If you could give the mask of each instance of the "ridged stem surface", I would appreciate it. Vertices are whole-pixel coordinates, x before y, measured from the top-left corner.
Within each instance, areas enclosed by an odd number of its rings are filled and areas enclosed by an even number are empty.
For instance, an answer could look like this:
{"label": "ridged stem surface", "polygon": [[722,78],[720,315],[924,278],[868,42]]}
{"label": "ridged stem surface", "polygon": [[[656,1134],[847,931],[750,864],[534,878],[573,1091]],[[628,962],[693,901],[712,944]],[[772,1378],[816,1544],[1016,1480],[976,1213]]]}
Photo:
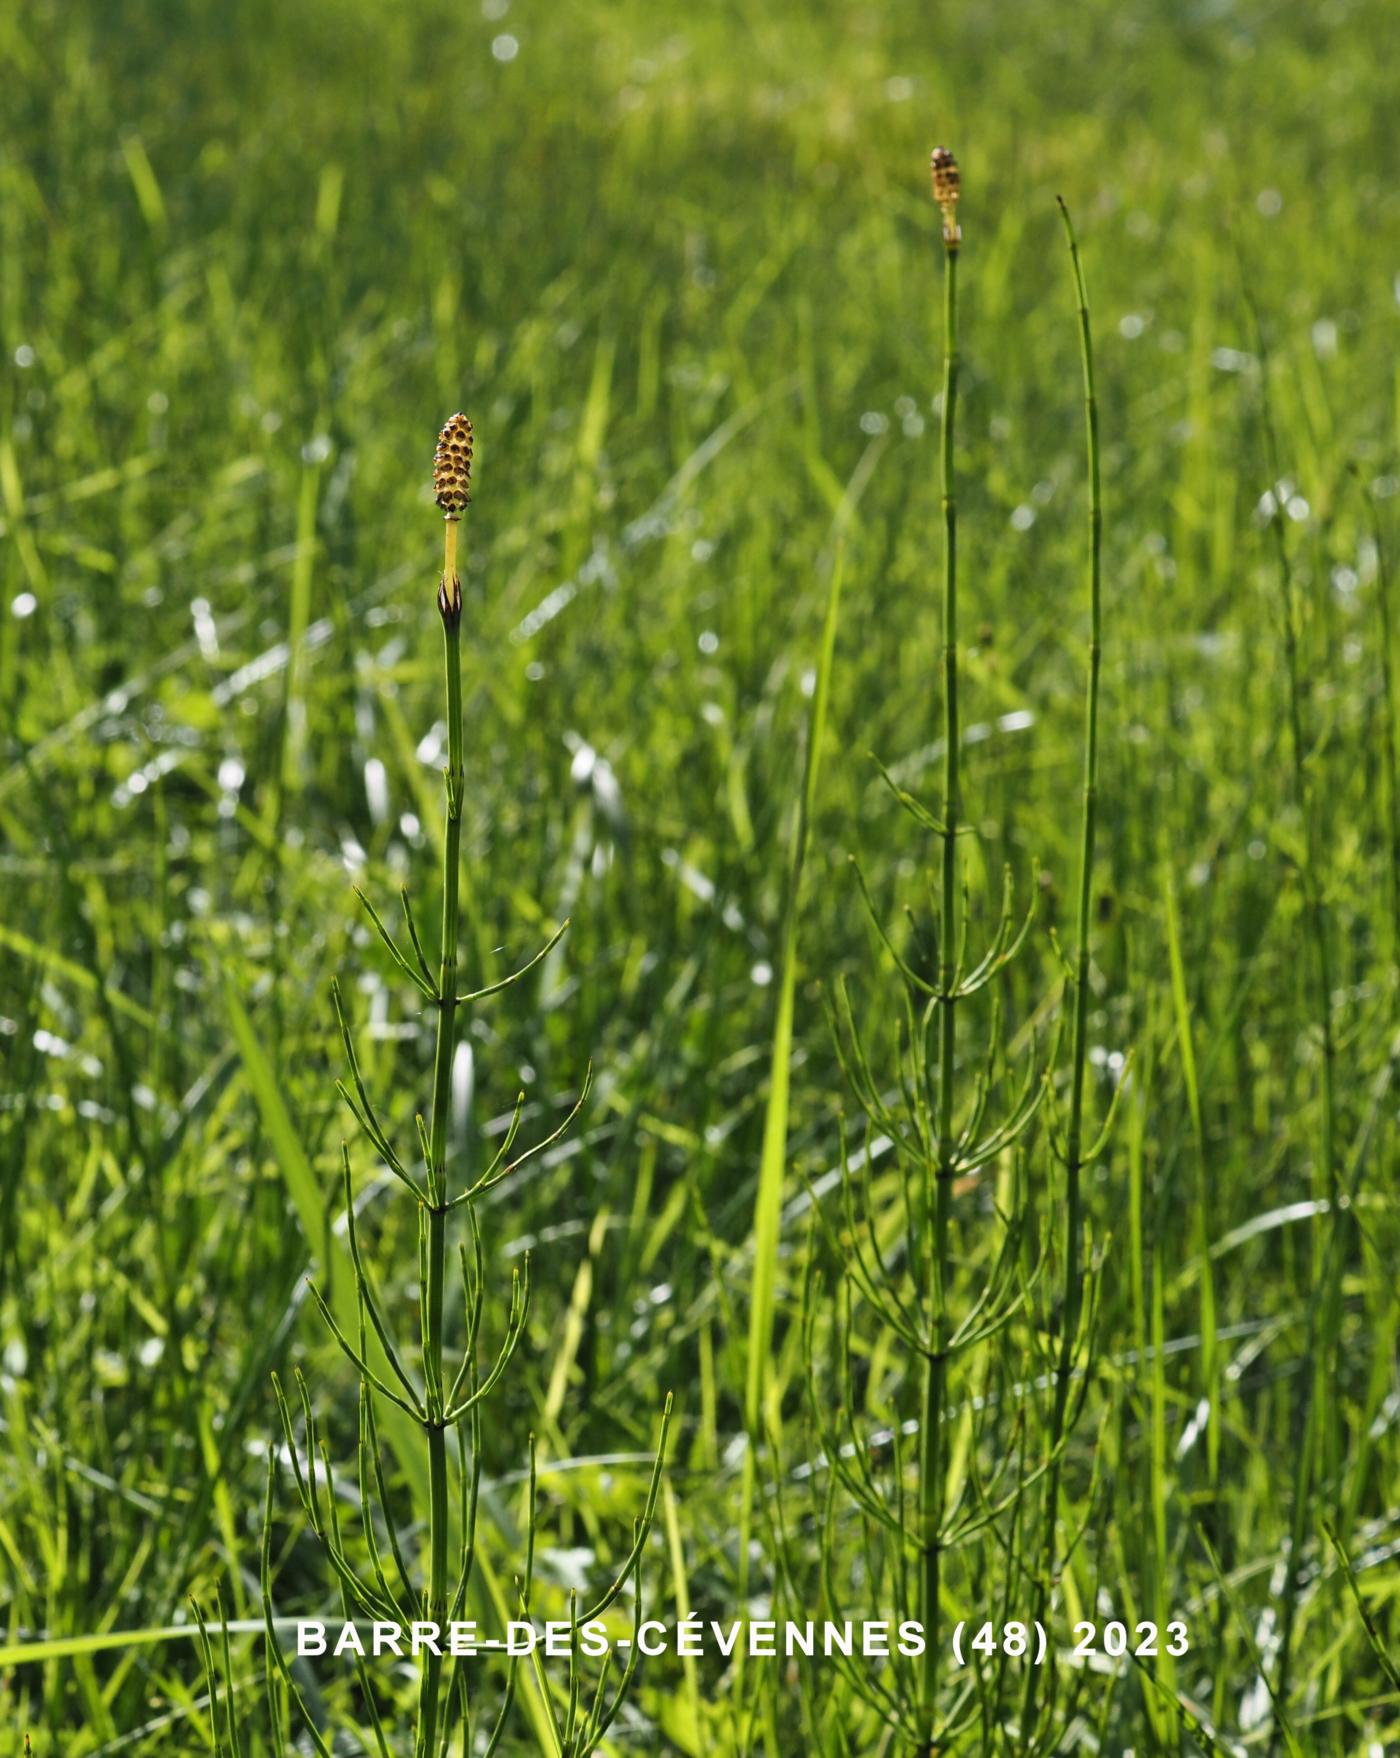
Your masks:
{"label": "ridged stem surface", "polygon": [[944,364],[941,421],[941,485],[944,531],[943,678],[945,743],[939,973],[938,1078],[938,1160],[932,1188],[932,1228],[927,1237],[925,1275],[932,1326],[932,1351],[925,1365],[919,1463],[920,1528],[923,1559],[920,1602],[925,1641],[923,1718],[931,1745],[936,1721],[940,1648],[939,1609],[944,1503],[943,1426],[949,1334],[947,1287],[949,1256],[949,1208],[955,1166],[953,1124],[958,926],[958,865],[956,841],[960,815],[955,427],[959,364],[957,348],[957,246],[953,242],[946,247],[944,283]]}
{"label": "ridged stem surface", "polygon": [[[460,905],[460,841],[464,777],[460,650],[461,586],[456,574],[456,524],[449,518],[445,546],[445,570],[439,604],[443,622],[448,736],[440,960],[438,971],[438,1021],[433,1077],[429,1139],[428,1196],[422,1308],[422,1351],[428,1418],[425,1428],[429,1455],[428,1575],[424,1611],[426,1620],[443,1625],[447,1620],[450,1507],[443,1359],[451,1079],[456,1045],[456,976]],[[424,1758],[430,1758],[435,1749],[442,1692],[443,1658],[430,1652],[425,1657],[421,1688],[417,1751]]]}

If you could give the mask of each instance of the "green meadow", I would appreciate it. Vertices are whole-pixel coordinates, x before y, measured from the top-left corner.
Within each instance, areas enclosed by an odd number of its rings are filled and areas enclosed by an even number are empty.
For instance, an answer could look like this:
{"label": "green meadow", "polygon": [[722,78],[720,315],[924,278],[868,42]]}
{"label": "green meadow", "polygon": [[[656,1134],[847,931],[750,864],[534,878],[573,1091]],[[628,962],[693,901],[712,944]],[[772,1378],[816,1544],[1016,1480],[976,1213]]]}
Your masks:
{"label": "green meadow", "polygon": [[[38,0],[0,16],[0,1753],[65,1758],[919,1758],[920,1754],[1379,1754],[1400,1749],[1400,117],[1380,0]],[[616,1656],[480,1656],[426,1687],[413,1660],[295,1657],[293,1620],[428,1615],[437,1545],[475,1535],[462,1612],[489,1633],[604,1605]],[[444,694],[433,445],[453,411],[475,428],[471,505],[461,522],[459,1010],[445,1051],[434,1033],[451,739]],[[1056,197],[1072,214],[1089,300],[1102,484],[1101,658],[1093,860],[1084,874],[1084,719],[1091,622],[1085,405],[1074,275]],[[948,764],[943,227],[930,149],[956,150],[958,764]],[[445,1236],[452,1285],[420,1322],[463,1385],[515,1343],[449,1446],[444,1495],[419,1426],[346,1358],[376,1361],[432,1418],[434,1349],[420,1346],[419,1268]],[[925,1656],[787,1654],[785,1621],[921,1620]],[[775,1621],[776,1658],[704,1646],[635,1658],[639,1620]],[[354,890],[402,950],[406,886],[427,959],[398,964]],[[474,1192],[431,1224],[402,1186]],[[949,945],[990,980],[951,1006]],[[402,1159],[403,1178],[358,1130],[337,1080]]]}

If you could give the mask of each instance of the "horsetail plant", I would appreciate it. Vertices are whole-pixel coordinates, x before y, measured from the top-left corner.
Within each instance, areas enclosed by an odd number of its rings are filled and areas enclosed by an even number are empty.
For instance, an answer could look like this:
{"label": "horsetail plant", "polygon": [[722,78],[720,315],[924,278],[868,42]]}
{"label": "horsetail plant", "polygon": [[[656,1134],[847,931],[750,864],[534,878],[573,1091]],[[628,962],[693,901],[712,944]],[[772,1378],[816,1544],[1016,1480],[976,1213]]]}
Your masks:
{"label": "horsetail plant", "polygon": [[[1009,1076],[996,985],[1028,939],[1034,910],[1017,911],[1009,866],[989,946],[975,963],[968,951],[972,911],[960,845],[969,828],[964,806],[959,701],[959,600],[956,444],[961,177],[954,155],[940,146],[932,156],[933,195],[942,216],[944,337],[941,416],[943,776],[941,815],[935,815],[885,773],[900,803],[938,843],[932,941],[902,949],[885,928],[858,864],[856,880],[878,938],[900,977],[902,1022],[895,1075],[884,1082],[873,1071],[846,985],[836,987],[832,1015],[838,1051],[865,1123],[865,1144],[854,1151],[841,1127],[841,1222],[833,1222],[810,1190],[812,1219],[840,1267],[823,1373],[818,1325],[822,1278],[813,1252],[803,1301],[808,1399],[827,1485],[812,1507],[823,1556],[821,1598],[833,1616],[843,1596],[831,1566],[843,1496],[865,1534],[858,1592],[892,1602],[896,1621],[919,1626],[922,1642],[892,1655],[883,1673],[833,1657],[848,1689],[890,1733],[899,1752],[931,1754],[965,1731],[981,1709],[984,1729],[1007,1722],[1005,1653],[945,1684],[950,1637],[948,1560],[974,1542],[989,1544],[1005,1566],[1004,1589],[973,1573],[984,1616],[1022,1617],[1036,1561],[1024,1531],[1031,1488],[1045,1483],[1041,1558],[1054,1565],[1058,1464],[1079,1409],[1071,1386],[1092,1313],[1081,1256],[1082,1175],[1107,1138],[1085,1143],[1089,906],[1097,777],[1100,537],[1097,428],[1084,282],[1066,212],[1080,313],[1090,454],[1090,654],[1085,733],[1084,817],[1076,958],[1065,970],[1073,1007],[1067,1122],[1048,1131],[1067,1167],[1064,1282],[1050,1416],[1039,1447],[1033,1438],[1023,1345],[1007,1343],[1016,1320],[1028,1317],[1048,1261],[1041,1241],[1028,1237],[1027,1162],[1034,1125],[1050,1094],[1054,1052],[1043,1071],[1032,1053],[1023,1077]],[[972,1196],[984,1171],[997,1168],[998,1185],[982,1235],[955,1219],[955,1199]],[[967,1006],[985,992],[986,1044],[972,1057],[962,1045]],[[887,1149],[894,1155],[893,1192],[878,1191],[873,1162]],[[964,1264],[982,1264],[981,1286],[960,1293]],[[1034,1698],[1023,1703],[1023,1732],[1034,1722]]]}
{"label": "horsetail plant", "polygon": [[[959,704],[956,435],[959,364],[957,337],[960,173],[953,153],[941,146],[931,155],[933,194],[942,216],[944,357],[940,452],[943,528],[943,816],[936,817],[886,775],[902,806],[940,842],[932,979],[900,950],[882,924],[858,866],[859,888],[878,936],[902,977],[904,1026],[892,1098],[872,1071],[845,987],[836,989],[833,1023],[839,1054],[868,1126],[864,1151],[852,1155],[842,1129],[843,1229],[839,1238],[814,1199],[813,1211],[843,1269],[832,1325],[831,1357],[842,1406],[832,1423],[816,1366],[819,1277],[811,1275],[804,1298],[810,1405],[827,1469],[827,1497],[819,1516],[831,1556],[838,1487],[850,1496],[868,1533],[885,1531],[893,1559],[867,1558],[869,1584],[887,1583],[899,1619],[923,1626],[922,1654],[893,1660],[887,1680],[851,1666],[847,1682],[909,1751],[933,1752],[948,1733],[941,1706],[944,1556],[981,1521],[977,1510],[959,1510],[950,1497],[949,1373],[953,1363],[1006,1326],[1025,1303],[1026,1287],[1018,1284],[1018,1226],[1009,1223],[983,1294],[959,1317],[953,1303],[953,1198],[983,1168],[1013,1152],[1032,1125],[1046,1090],[1033,1064],[1001,1120],[988,1122],[990,1101],[1003,1076],[999,1012],[994,1006],[986,1054],[969,1104],[960,1105],[957,1078],[959,1008],[992,983],[1022,948],[1033,917],[1016,915],[1009,869],[992,942],[976,964],[967,957],[970,918],[959,851],[963,822]],[[851,1358],[858,1330],[867,1318],[918,1362],[913,1417],[894,1421],[883,1438],[893,1456],[882,1464],[879,1443],[862,1435],[856,1416],[861,1397]],[[899,1161],[896,1228],[876,1208],[871,1165],[879,1138],[892,1145]],[[918,1432],[912,1491],[907,1482],[904,1435]],[[895,1232],[903,1232],[904,1271],[894,1270]],[[841,1597],[828,1572],[822,1588],[830,1605]],[[877,1394],[872,1383],[862,1400],[873,1421]]]}
{"label": "horsetail plant", "polygon": [[[418,1342],[413,1372],[373,1283],[359,1235],[349,1147],[342,1143],[342,1183],[353,1296],[349,1326],[315,1282],[310,1289],[324,1321],[359,1375],[357,1484],[368,1576],[351,1561],[330,1456],[303,1373],[295,1373],[300,1422],[276,1375],[274,1387],[298,1499],[339,1584],[345,1617],[449,1628],[479,1589],[478,1538],[482,1496],[483,1410],[524,1338],[531,1293],[529,1252],[513,1275],[501,1335],[492,1357],[486,1337],[487,1271],[477,1201],[562,1136],[587,1100],[590,1078],[560,1125],[532,1147],[517,1151],[524,1101],[522,1092],[491,1163],[463,1188],[453,1190],[451,1088],[461,1009],[517,982],[557,945],[567,922],[530,961],[506,979],[459,993],[460,849],[465,779],[461,662],[462,587],[457,568],[458,524],[468,505],[474,437],[470,420],[457,413],[442,428],[433,463],[434,494],[445,520],[444,563],[436,598],[443,630],[448,735],[439,958],[430,965],[406,888],[400,892],[409,952],[395,938],[368,897],[359,893],[370,922],[398,969],[437,1014],[429,1118],[416,1117],[419,1158],[406,1157],[393,1143],[368,1092],[338,984],[332,994],[348,1073],[337,1089],[376,1156],[416,1202],[418,1223]],[[570,1595],[568,1678],[559,1687],[537,1666],[531,1710],[536,1743],[551,1758],[582,1758],[597,1748],[631,1684],[639,1656],[634,1637],[627,1665],[615,1681],[606,1657],[594,1686],[583,1690],[580,1632],[607,1613],[631,1585],[635,1619],[641,1621],[641,1569],[657,1503],[671,1409],[667,1396],[642,1516],[634,1524],[631,1547],[610,1586],[584,1611]],[[419,1679],[412,1749],[415,1758],[446,1758],[456,1732],[461,1753],[498,1753],[518,1691],[519,1653],[510,1653],[489,1728],[472,1725],[478,1704],[460,1660],[452,1673],[441,1641],[426,1646]],[[268,1711],[277,1753],[287,1751],[293,1705],[317,1754],[330,1758],[331,1748],[281,1650],[274,1620],[271,1547],[277,1464],[269,1460],[261,1577],[268,1654]],[[394,1519],[380,1437],[381,1415],[399,1465],[424,1505],[418,1556]],[[517,1618],[529,1621],[535,1582],[537,1460],[531,1435],[524,1521],[525,1557],[513,1599]],[[448,1348],[448,1233],[464,1219],[456,1245],[462,1301],[460,1354],[454,1368]],[[382,1721],[363,1661],[356,1657],[359,1682],[381,1758],[397,1749]],[[200,1616],[217,1750],[223,1753],[212,1647]],[[228,1752],[241,1750],[226,1696]],[[455,1438],[456,1491],[448,1449]]]}

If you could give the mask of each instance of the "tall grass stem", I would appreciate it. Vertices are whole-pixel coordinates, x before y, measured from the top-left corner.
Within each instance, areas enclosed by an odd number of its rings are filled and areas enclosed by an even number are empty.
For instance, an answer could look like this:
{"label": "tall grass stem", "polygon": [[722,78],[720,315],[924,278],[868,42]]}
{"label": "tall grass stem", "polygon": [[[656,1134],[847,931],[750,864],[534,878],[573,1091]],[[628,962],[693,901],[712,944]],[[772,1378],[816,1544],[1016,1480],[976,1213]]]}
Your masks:
{"label": "tall grass stem", "polygon": [[[1057,198],[1071,263],[1078,319],[1082,371],[1087,463],[1087,591],[1089,611],[1089,642],[1084,714],[1081,842],[1076,914],[1069,1108],[1064,1147],[1065,1175],[1063,1274],[1059,1344],[1050,1419],[1039,1602],[1041,1614],[1051,1594],[1057,1550],[1056,1541],[1061,1464],[1066,1437],[1068,1404],[1082,1308],[1083,1147],[1090,989],[1090,923],[1097,822],[1099,704],[1102,649],[1102,542],[1103,520],[1098,406],[1095,385],[1090,312],[1078,241],[1066,202]],[[1028,1668],[1021,1736],[1030,1740],[1039,1684],[1039,1669]]]}

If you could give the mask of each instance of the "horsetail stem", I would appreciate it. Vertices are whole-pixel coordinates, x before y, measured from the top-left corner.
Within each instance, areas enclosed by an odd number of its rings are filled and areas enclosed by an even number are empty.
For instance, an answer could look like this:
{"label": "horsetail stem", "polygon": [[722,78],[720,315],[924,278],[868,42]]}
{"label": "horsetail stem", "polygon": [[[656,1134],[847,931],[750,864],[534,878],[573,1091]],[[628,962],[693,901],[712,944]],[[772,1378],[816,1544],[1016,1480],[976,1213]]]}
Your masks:
{"label": "horsetail stem", "polygon": [[943,215],[944,273],[944,353],[941,421],[941,496],[944,530],[943,651],[944,718],[944,770],[940,908],[938,1074],[938,1162],[931,1192],[925,1177],[925,1215],[932,1208],[932,1229],[925,1227],[924,1281],[932,1320],[932,1346],[925,1361],[922,1417],[920,1425],[919,1500],[923,1566],[919,1601],[925,1632],[923,1710],[931,1730],[935,1717],[941,1642],[938,1633],[943,1517],[943,1427],[949,1335],[948,1279],[950,1206],[956,1154],[953,1119],[959,928],[957,839],[961,804],[958,669],[955,428],[958,375],[956,277],[961,231],[955,220],[961,177],[952,151],[938,146],[931,157],[933,195]]}
{"label": "horsetail stem", "polygon": [[[425,1425],[429,1458],[428,1572],[424,1616],[433,1623],[445,1622],[448,1604],[448,1545],[452,1511],[447,1458],[447,1399],[444,1387],[444,1293],[447,1241],[450,1105],[458,1003],[456,976],[460,910],[460,849],[464,772],[460,648],[462,593],[457,567],[458,520],[468,504],[473,435],[470,420],[459,412],[441,429],[433,466],[435,497],[444,514],[444,565],[437,598],[444,634],[448,761],[444,774],[446,809],[443,853],[441,938],[437,982],[438,1017],[431,1100],[427,1186],[426,1283],[421,1308],[423,1372],[427,1404]],[[418,1743],[424,1758],[431,1758],[436,1742],[443,1669],[442,1655],[429,1652],[425,1659],[420,1692]]]}

